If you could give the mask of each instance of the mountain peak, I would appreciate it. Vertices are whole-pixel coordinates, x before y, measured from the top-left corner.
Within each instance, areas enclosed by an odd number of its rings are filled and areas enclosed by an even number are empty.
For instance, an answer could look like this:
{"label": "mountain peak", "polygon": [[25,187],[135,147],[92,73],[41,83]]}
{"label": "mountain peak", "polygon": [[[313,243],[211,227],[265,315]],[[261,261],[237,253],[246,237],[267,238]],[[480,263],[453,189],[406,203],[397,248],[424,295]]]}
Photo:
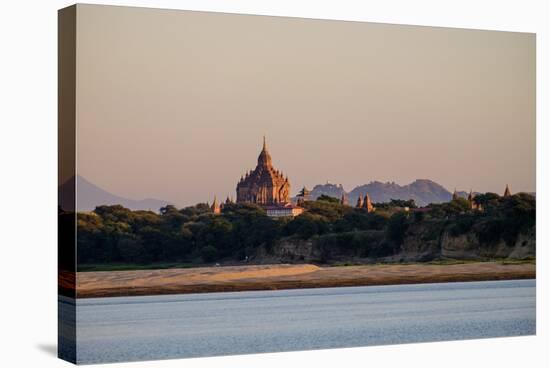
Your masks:
{"label": "mountain peak", "polygon": [[[76,177],[77,198],[77,211],[93,211],[97,206],[104,205],[112,205],[119,204],[131,210],[149,210],[158,212],[160,208],[166,206],[170,202],[151,198],[136,200],[123,197],[113,194],[98,186],[78,174]],[[62,193],[69,194],[75,190],[75,181],[73,176],[58,188],[58,198],[60,198]],[[75,204],[69,204],[69,207],[73,207]]]}
{"label": "mountain peak", "polygon": [[368,183],[356,187],[347,194],[342,187],[327,184],[315,186],[312,191],[312,198],[316,198],[322,195],[328,195],[332,197],[339,198],[344,194],[348,195],[350,203],[354,203],[360,195],[368,193],[373,202],[388,202],[392,199],[404,199],[402,200],[414,199],[417,205],[424,206],[431,203],[439,203],[449,201],[452,197],[452,193],[441,185],[429,179],[417,179],[411,183],[406,185],[400,185],[392,181],[384,182],[375,180]]}

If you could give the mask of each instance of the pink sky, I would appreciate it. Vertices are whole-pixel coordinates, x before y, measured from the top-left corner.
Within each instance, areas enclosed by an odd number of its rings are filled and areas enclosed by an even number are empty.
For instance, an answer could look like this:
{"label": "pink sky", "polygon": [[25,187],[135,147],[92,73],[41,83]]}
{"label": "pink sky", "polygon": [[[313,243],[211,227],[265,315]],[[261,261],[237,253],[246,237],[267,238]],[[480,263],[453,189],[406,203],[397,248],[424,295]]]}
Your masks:
{"label": "pink sky", "polygon": [[185,205],[234,194],[236,183],[245,171],[254,167],[262,142],[265,133],[275,166],[289,176],[293,195],[301,188],[327,182],[342,183],[347,190],[372,180],[389,181],[406,184],[417,178],[429,178],[449,188],[501,192],[507,182],[514,191],[535,191],[535,38],[533,34],[254,16],[117,7],[77,5],[77,173],[113,193],[134,199],[153,197]]}

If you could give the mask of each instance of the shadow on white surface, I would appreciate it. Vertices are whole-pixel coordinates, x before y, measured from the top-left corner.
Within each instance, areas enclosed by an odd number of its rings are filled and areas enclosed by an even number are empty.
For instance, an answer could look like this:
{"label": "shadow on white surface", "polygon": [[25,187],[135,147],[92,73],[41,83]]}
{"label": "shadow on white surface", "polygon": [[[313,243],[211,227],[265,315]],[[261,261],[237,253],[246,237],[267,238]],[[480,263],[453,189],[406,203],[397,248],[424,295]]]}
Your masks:
{"label": "shadow on white surface", "polygon": [[57,357],[57,345],[55,344],[39,344],[35,347],[39,350],[47,354],[52,356]]}

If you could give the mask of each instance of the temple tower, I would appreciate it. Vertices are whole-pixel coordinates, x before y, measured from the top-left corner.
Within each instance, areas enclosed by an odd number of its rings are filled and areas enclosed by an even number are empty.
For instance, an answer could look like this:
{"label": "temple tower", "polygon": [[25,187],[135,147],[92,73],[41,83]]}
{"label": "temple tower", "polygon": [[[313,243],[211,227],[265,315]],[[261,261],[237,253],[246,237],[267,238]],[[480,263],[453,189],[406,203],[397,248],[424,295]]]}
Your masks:
{"label": "temple tower", "polygon": [[362,208],[363,206],[363,198],[361,193],[360,193],[358,198],[357,200],[356,207],[358,208]]}
{"label": "temple tower", "polygon": [[503,197],[509,197],[511,196],[511,192],[507,183],[504,194],[503,193]]}
{"label": "temple tower", "polygon": [[349,205],[348,196],[347,197],[346,193],[343,193],[340,200],[340,204],[343,205]]}
{"label": "temple tower", "polygon": [[214,196],[214,200],[210,208],[214,214],[220,214],[221,212],[221,208],[217,200],[216,196]]}
{"label": "temple tower", "polygon": [[310,200],[310,195],[311,191],[304,186],[300,191],[297,196],[298,197],[297,202],[298,205],[303,205],[304,203],[305,202]]}
{"label": "temple tower", "polygon": [[283,173],[273,167],[272,163],[272,159],[267,147],[265,136],[264,136],[262,149],[258,157],[256,169],[247,172],[245,176],[238,182],[236,190],[238,203],[245,202],[250,202],[265,206],[270,205],[281,205],[290,203],[290,183],[288,177],[285,177]]}
{"label": "temple tower", "polygon": [[363,203],[363,208],[367,209],[367,210],[369,213],[374,211],[374,206],[372,205],[370,197],[368,193],[365,193],[365,195]]}

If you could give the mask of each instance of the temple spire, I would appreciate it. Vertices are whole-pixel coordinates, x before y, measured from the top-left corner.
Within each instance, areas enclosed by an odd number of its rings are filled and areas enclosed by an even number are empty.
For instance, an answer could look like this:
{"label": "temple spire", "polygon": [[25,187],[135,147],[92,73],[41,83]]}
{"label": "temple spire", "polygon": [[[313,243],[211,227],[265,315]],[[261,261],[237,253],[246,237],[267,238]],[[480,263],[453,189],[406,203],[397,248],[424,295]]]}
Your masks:
{"label": "temple spire", "polygon": [[361,193],[359,193],[359,196],[357,200],[356,207],[358,208],[362,208],[363,206],[363,197]]}
{"label": "temple spire", "polygon": [[370,212],[374,211],[374,208],[371,201],[370,197],[368,193],[365,193],[363,204],[363,208],[367,209],[368,212]]}
{"label": "temple spire", "polygon": [[269,168],[272,168],[271,157],[267,149],[266,139],[264,134],[263,141],[263,146],[259,156],[258,157],[258,165],[261,166]]}
{"label": "temple spire", "polygon": [[505,197],[509,197],[511,196],[511,192],[507,183],[506,186],[505,191],[503,196]]}
{"label": "temple spire", "polygon": [[214,196],[214,200],[211,206],[211,209],[214,214],[220,214],[221,210],[220,206],[217,200],[217,198],[218,197]]}
{"label": "temple spire", "polygon": [[345,192],[344,192],[341,197],[340,202],[341,205],[349,205],[348,198]]}

